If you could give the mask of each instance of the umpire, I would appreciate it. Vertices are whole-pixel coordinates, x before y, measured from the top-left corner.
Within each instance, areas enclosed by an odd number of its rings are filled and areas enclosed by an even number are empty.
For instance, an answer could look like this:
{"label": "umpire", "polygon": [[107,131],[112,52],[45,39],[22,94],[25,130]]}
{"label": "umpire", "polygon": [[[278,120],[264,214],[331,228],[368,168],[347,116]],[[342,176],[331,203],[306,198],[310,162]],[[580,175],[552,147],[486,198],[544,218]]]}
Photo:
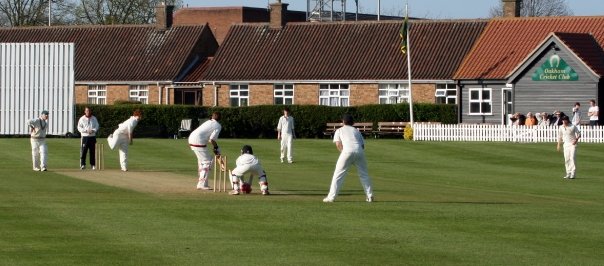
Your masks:
{"label": "umpire", "polygon": [[90,108],[86,106],[85,110],[85,114],[79,119],[77,127],[79,132],[81,133],[80,161],[80,169],[83,170],[86,168],[86,156],[89,150],[90,152],[90,161],[91,169],[94,170],[96,169],[95,147],[96,141],[96,134],[99,128],[99,124],[97,118],[93,116]]}

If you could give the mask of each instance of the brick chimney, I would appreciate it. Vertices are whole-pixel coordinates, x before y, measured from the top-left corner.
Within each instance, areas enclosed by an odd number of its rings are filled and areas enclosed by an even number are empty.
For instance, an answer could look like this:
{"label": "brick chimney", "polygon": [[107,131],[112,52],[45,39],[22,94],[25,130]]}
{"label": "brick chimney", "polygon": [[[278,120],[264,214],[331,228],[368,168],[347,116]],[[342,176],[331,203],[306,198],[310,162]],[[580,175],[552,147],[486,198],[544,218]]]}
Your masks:
{"label": "brick chimney", "polygon": [[520,17],[520,9],[522,0],[502,0],[503,2],[503,17]]}
{"label": "brick chimney", "polygon": [[172,5],[165,5],[163,1],[157,6],[155,7],[156,17],[156,28],[159,30],[167,30],[172,26],[173,22],[173,16],[174,6]]}
{"label": "brick chimney", "polygon": [[275,28],[280,29],[284,27],[287,22],[287,16],[286,16],[288,4],[284,3],[281,3],[281,0],[277,0],[277,2],[273,3],[270,4],[270,28]]}

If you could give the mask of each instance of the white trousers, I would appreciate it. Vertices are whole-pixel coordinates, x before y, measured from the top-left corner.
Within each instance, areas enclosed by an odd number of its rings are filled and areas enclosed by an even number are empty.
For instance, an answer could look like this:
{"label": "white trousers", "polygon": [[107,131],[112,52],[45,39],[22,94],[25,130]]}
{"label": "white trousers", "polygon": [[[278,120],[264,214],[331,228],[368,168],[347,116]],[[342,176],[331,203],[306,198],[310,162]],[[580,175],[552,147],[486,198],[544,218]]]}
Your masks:
{"label": "white trousers", "polygon": [[352,152],[348,152],[342,151],[338,159],[335,170],[333,175],[329,193],[328,192],[327,198],[333,200],[336,198],[347,174],[348,170],[351,165],[356,165],[358,174],[365,193],[368,198],[373,196],[371,180],[368,174],[367,165],[365,155],[363,151]]}
{"label": "white trousers", "polygon": [[31,142],[32,154],[33,169],[37,169],[46,168],[47,166],[47,156],[48,152],[47,145],[45,139],[39,139],[31,138],[30,141]]}
{"label": "white trousers", "polygon": [[239,184],[242,181],[246,181],[243,179],[246,174],[251,174],[248,182],[252,183],[252,177],[255,176],[259,178],[259,182],[261,191],[268,190],[268,183],[265,171],[259,162],[254,164],[247,164],[239,165],[234,169],[232,170],[231,175],[232,187],[235,191],[240,189]]}
{"label": "white trousers", "polygon": [[574,176],[576,172],[575,159],[576,161],[576,145],[568,144],[563,145],[564,150],[564,154],[565,164],[566,173],[571,175]]}
{"label": "white trousers", "polygon": [[280,156],[281,160],[284,160],[286,157],[288,162],[292,162],[293,160],[292,151],[293,135],[289,134],[283,134],[281,135]]}
{"label": "white trousers", "polygon": [[119,151],[119,157],[121,169],[123,170],[127,169],[127,159],[129,143],[128,135],[126,134],[121,134],[116,130],[113,135],[113,136],[108,138],[108,144],[111,149],[113,149],[117,147]]}
{"label": "white trousers", "polygon": [[195,147],[191,149],[195,154],[197,158],[198,172],[198,182],[199,182],[198,186],[203,187],[209,187],[208,180],[208,176],[212,168],[214,157],[214,155],[209,152],[207,148]]}

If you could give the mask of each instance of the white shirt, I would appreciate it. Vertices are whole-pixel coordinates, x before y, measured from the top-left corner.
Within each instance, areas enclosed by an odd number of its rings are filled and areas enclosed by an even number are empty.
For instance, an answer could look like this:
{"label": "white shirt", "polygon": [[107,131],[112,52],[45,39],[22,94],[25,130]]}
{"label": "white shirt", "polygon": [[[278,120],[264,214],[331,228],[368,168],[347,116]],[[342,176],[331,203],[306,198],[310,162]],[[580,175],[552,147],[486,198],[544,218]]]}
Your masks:
{"label": "white shirt", "polygon": [[558,143],[562,142],[566,145],[570,145],[581,136],[579,129],[575,126],[571,124],[567,126],[561,125],[558,130]]}
{"label": "white shirt", "polygon": [[[99,128],[99,124],[98,121],[95,116],[87,117],[84,115],[79,119],[77,127],[78,130],[81,134],[81,136],[95,136]],[[91,133],[87,133],[90,129]]]}
{"label": "white shirt", "polygon": [[220,133],[221,129],[221,125],[215,120],[212,119],[205,122],[196,129],[189,134],[188,142],[189,144],[198,145],[207,145],[210,140],[216,141]]}
{"label": "white shirt", "polygon": [[573,125],[580,125],[581,119],[581,113],[580,109],[574,109],[573,107],[573,114],[572,121],[571,121]]}
{"label": "white shirt", "polygon": [[[598,112],[599,114],[599,107],[597,106],[593,106],[589,108],[588,112]],[[593,120],[599,120],[599,116],[597,115],[593,115],[591,116],[590,117],[590,121]]]}
{"label": "white shirt", "polygon": [[131,116],[129,119],[120,124],[119,125],[117,130],[119,134],[127,135],[131,135],[132,134],[134,129],[137,125],[138,121],[138,117],[134,116]]}
{"label": "white shirt", "polygon": [[340,141],[343,147],[343,152],[358,152],[363,151],[364,141],[363,137],[359,130],[353,127],[348,125],[344,125],[344,126],[340,128],[335,131],[333,141],[334,143]]}
{"label": "white shirt", "polygon": [[48,123],[47,121],[41,118],[34,118],[36,119],[29,120],[27,124],[31,131],[31,128],[35,129],[30,134],[32,138],[45,138],[47,133]]}
{"label": "white shirt", "polygon": [[293,135],[294,125],[294,119],[292,116],[284,117],[286,116],[281,116],[279,120],[277,130],[283,134]]}
{"label": "white shirt", "polygon": [[243,154],[237,158],[236,163],[237,166],[250,165],[254,165],[259,163],[259,161],[256,156],[249,154],[245,153]]}

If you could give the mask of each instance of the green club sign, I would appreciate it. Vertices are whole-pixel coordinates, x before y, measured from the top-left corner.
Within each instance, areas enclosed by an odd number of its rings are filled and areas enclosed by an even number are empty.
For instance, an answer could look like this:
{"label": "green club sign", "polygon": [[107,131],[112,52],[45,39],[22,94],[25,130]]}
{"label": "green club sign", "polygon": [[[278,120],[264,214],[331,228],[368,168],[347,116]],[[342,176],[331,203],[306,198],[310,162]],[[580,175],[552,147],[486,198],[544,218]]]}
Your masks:
{"label": "green club sign", "polygon": [[532,76],[532,81],[578,81],[578,74],[562,59],[557,55],[552,55],[547,61],[538,68]]}

